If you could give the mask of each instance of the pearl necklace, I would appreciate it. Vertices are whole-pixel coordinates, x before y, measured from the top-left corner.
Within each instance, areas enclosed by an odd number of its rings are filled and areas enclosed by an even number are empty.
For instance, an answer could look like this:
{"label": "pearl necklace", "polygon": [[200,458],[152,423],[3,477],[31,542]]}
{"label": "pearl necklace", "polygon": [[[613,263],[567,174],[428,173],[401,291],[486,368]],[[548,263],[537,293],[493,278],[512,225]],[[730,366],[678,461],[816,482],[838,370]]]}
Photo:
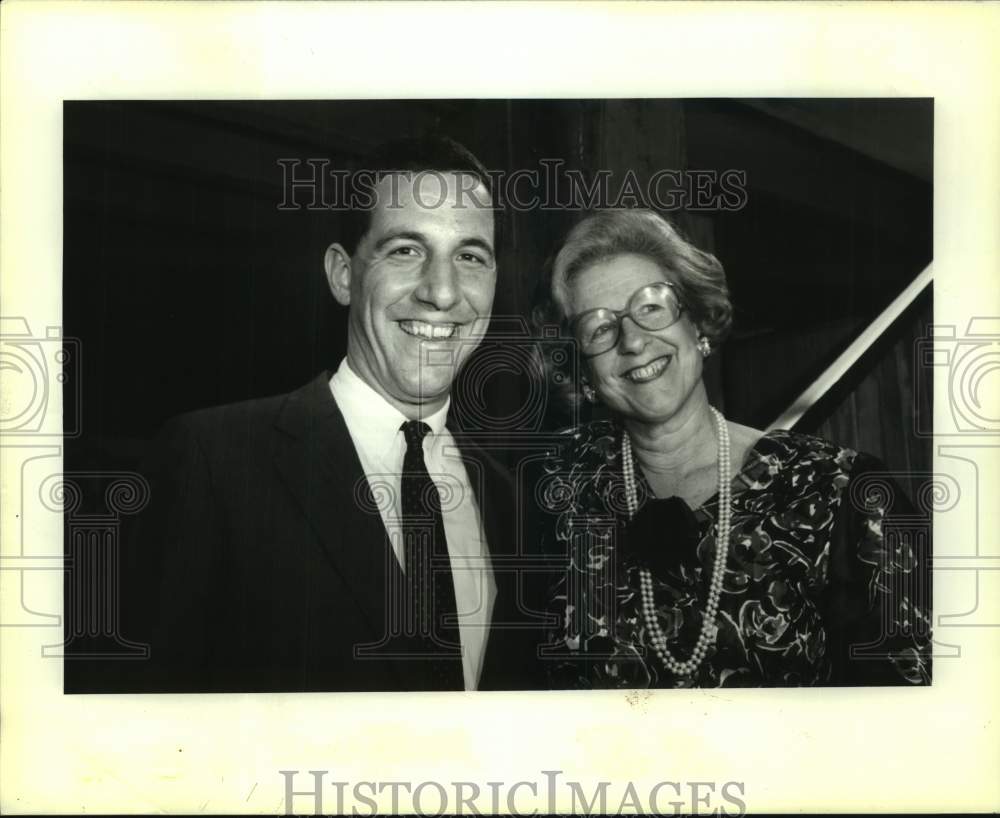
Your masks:
{"label": "pearl necklace", "polygon": [[[666,649],[667,640],[657,619],[654,605],[652,576],[646,567],[639,568],[643,611],[652,648],[666,669],[678,676],[692,676],[703,660],[709,645],[715,641],[718,630],[715,621],[722,589],[731,522],[730,442],[726,420],[714,407],[710,407],[716,423],[718,446],[718,515],[715,559],[706,608],[704,612],[701,631],[690,658],[680,662]],[[622,455],[629,520],[635,516],[638,504],[632,447],[628,433],[624,431],[622,442]]]}

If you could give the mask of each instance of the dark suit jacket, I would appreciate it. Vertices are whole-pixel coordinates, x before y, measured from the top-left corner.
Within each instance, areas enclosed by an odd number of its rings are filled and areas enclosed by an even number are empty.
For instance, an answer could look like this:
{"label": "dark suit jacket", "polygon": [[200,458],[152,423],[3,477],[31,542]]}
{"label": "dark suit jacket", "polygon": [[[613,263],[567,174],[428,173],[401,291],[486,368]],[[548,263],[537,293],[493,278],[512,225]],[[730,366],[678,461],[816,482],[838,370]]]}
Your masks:
{"label": "dark suit jacket", "polygon": [[[199,411],[171,421],[161,435],[145,470],[152,492],[151,502],[124,543],[125,629],[145,636],[151,647],[151,659],[132,663],[126,688],[144,691],[359,691],[419,689],[419,672],[412,660],[355,656],[359,644],[377,644],[386,632],[387,582],[399,569],[378,510],[359,501],[358,495],[368,484],[325,373],[291,394]],[[500,466],[484,452],[456,435],[483,519],[492,558],[496,561],[497,594],[479,689],[521,689],[542,687],[535,659],[538,638],[523,605],[534,607],[517,572],[517,519],[512,481]]]}

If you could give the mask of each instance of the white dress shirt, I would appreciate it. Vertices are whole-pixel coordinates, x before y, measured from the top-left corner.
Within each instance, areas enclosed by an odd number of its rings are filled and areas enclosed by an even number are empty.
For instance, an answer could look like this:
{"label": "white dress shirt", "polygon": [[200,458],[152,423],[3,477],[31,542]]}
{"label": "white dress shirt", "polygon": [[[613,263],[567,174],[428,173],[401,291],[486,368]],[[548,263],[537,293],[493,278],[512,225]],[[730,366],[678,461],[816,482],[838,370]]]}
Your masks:
{"label": "white dress shirt", "polygon": [[[441,497],[442,517],[452,569],[461,644],[465,690],[476,690],[480,676],[496,591],[482,519],[475,496],[457,446],[445,425],[450,398],[440,410],[421,418],[431,429],[424,441],[425,463]],[[380,513],[387,531],[399,531],[401,520],[401,474],[406,445],[401,426],[408,419],[358,376],[344,359],[330,380],[330,389],[344,418],[366,477],[379,506]],[[399,564],[405,566],[401,537],[389,537]]]}

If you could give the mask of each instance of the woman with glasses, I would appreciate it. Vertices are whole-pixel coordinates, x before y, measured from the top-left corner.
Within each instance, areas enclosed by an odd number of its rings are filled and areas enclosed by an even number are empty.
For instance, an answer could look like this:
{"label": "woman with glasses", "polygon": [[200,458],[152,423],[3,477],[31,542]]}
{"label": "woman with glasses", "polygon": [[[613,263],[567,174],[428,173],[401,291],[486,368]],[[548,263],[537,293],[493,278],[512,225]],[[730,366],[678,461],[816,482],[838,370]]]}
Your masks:
{"label": "woman with glasses", "polygon": [[702,378],[703,362],[726,337],[732,313],[722,265],[687,242],[668,221],[647,210],[606,210],[588,216],[571,231],[552,265],[549,298],[539,309],[540,318],[560,321],[571,331],[581,363],[583,399],[605,404],[613,417],[566,430],[563,443],[546,463],[537,494],[550,520],[549,551],[569,559],[550,597],[555,626],[547,652],[553,687],[688,687],[930,683],[929,581],[926,562],[905,537],[887,536],[882,523],[891,499],[893,515],[906,512],[905,496],[873,458],[821,439],[785,431],[763,432],[727,421],[709,402]]}

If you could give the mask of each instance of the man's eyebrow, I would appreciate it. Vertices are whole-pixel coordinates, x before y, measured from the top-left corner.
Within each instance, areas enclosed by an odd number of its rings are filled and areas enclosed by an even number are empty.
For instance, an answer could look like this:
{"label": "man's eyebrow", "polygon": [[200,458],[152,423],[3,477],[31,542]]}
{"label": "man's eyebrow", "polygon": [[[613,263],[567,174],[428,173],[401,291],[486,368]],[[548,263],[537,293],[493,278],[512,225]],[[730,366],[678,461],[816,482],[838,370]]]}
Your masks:
{"label": "man's eyebrow", "polygon": [[490,243],[482,239],[473,237],[464,240],[460,245],[464,247],[473,247],[478,248],[488,254],[493,261],[494,256],[494,249]]}
{"label": "man's eyebrow", "polygon": [[[377,241],[372,249],[377,252],[393,241],[402,240],[412,240],[429,246],[431,242],[427,235],[419,231],[401,231],[388,234]],[[476,247],[489,255],[492,261],[495,254],[491,243],[481,238],[475,237],[467,237],[459,242],[459,247]]]}
{"label": "man's eyebrow", "polygon": [[373,249],[376,251],[383,249],[386,245],[396,240],[410,240],[419,242],[425,245],[429,243],[428,237],[424,234],[418,231],[401,231],[387,234],[376,242]]}

